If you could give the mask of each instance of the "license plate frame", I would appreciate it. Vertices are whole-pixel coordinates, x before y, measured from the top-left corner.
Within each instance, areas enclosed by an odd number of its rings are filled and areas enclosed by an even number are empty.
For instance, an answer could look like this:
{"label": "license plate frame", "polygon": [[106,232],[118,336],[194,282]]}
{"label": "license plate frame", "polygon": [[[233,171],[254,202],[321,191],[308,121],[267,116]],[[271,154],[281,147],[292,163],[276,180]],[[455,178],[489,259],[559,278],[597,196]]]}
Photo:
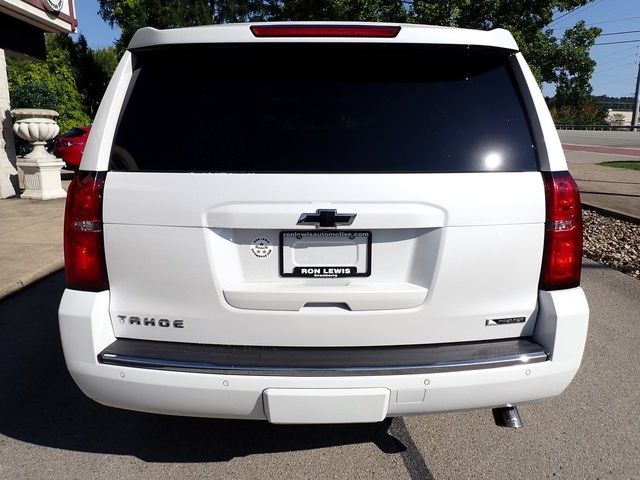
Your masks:
{"label": "license plate frame", "polygon": [[[341,278],[364,277],[369,277],[371,274],[372,232],[367,230],[326,230],[285,230],[280,232],[279,239],[278,255],[279,273],[280,277],[307,278]],[[313,236],[330,238],[356,236],[366,238],[366,251],[365,260],[366,270],[362,272],[358,272],[356,266],[352,265],[309,266],[301,267],[293,267],[295,271],[285,272],[284,257],[285,237],[289,235],[294,235]],[[324,269],[328,268],[333,269],[356,269],[356,273],[329,275],[322,274],[318,275],[296,272],[295,270],[303,268],[307,269]]]}

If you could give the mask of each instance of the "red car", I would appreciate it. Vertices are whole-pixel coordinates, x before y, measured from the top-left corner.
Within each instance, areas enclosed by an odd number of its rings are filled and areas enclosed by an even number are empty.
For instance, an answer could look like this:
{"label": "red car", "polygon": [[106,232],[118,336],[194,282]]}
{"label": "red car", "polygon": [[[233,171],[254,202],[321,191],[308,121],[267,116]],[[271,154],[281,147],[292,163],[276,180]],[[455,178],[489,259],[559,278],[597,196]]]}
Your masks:
{"label": "red car", "polygon": [[82,127],[76,127],[69,131],[56,137],[53,153],[56,157],[63,159],[67,168],[74,171],[78,170],[85,146],[91,127],[86,126]]}

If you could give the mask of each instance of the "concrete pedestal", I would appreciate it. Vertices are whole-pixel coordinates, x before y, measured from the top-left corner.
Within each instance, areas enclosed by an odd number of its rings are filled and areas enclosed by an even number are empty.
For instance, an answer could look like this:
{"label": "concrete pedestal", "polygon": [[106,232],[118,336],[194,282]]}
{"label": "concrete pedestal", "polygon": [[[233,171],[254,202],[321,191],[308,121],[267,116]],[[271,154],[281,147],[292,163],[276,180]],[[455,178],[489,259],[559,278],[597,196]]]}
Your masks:
{"label": "concrete pedestal", "polygon": [[24,174],[25,191],[21,194],[21,198],[45,200],[66,197],[66,193],[62,187],[61,178],[61,170],[64,165],[63,161],[48,153],[45,148],[46,141],[55,137],[59,133],[59,128],[54,119],[59,115],[56,111],[43,109],[15,109],[11,111],[15,118],[14,131],[17,135],[33,144],[34,148],[32,152],[17,161],[17,165]]}
{"label": "concrete pedestal", "polygon": [[61,180],[61,170],[64,165],[63,161],[51,155],[47,157],[19,159],[17,163],[24,173],[25,189],[21,196],[23,198],[46,200],[66,197],[66,193],[62,187]]}

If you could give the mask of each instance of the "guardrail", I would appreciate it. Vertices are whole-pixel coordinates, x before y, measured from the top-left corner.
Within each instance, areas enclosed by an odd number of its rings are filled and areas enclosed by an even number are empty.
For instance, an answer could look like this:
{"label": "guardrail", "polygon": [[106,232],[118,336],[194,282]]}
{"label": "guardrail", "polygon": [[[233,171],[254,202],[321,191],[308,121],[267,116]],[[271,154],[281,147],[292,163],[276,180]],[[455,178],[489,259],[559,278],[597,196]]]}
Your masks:
{"label": "guardrail", "polygon": [[606,125],[556,125],[557,130],[589,130],[612,131],[640,131],[640,126],[631,126],[629,125],[621,126],[605,124]]}

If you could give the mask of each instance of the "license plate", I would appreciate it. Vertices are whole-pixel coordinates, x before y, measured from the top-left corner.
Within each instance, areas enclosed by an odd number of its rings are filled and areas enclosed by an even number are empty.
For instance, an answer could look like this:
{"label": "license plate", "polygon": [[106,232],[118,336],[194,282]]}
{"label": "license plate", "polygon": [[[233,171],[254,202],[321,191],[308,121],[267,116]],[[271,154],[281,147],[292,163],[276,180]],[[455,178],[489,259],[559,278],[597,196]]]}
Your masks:
{"label": "license plate", "polygon": [[280,276],[287,277],[324,278],[357,277],[368,277],[371,272],[371,231],[348,231],[314,230],[312,231],[284,231],[280,233],[279,252],[279,260]]}

